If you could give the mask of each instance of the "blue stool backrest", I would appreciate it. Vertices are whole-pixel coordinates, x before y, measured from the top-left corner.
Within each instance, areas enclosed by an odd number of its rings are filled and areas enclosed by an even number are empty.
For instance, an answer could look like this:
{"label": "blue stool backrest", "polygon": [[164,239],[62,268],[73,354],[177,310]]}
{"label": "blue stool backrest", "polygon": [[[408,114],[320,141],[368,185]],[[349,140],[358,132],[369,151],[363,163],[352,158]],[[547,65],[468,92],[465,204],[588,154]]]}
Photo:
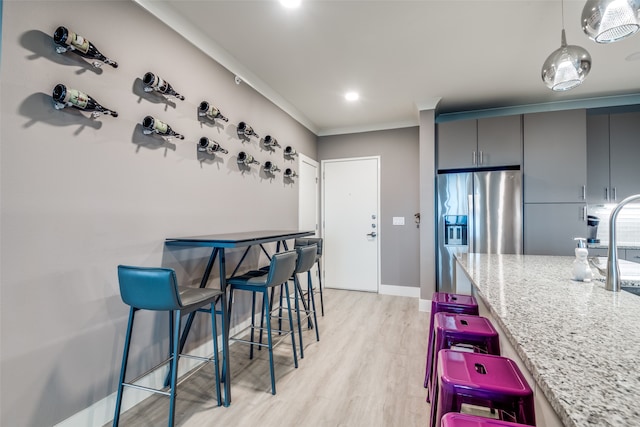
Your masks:
{"label": "blue stool backrest", "polygon": [[318,247],[314,244],[310,245],[302,246],[296,248],[298,255],[295,271],[295,273],[303,273],[309,271],[313,266],[316,260],[317,248]]}
{"label": "blue stool backrest", "polygon": [[297,251],[288,251],[284,252],[280,252],[273,255],[271,259],[270,267],[266,283],[266,286],[277,286],[289,280],[295,271],[297,255]]}
{"label": "blue stool backrest", "polygon": [[118,268],[118,274],[121,297],[124,303],[136,308],[148,310],[160,310],[167,311],[181,309],[182,305],[179,294],[175,272],[173,269],[164,268],[142,267],[126,266],[120,265]]}
{"label": "blue stool backrest", "polygon": [[294,242],[294,247],[297,248],[304,246],[315,244],[317,247],[317,253],[318,255],[322,255],[323,251],[323,239],[321,238],[296,238]]}

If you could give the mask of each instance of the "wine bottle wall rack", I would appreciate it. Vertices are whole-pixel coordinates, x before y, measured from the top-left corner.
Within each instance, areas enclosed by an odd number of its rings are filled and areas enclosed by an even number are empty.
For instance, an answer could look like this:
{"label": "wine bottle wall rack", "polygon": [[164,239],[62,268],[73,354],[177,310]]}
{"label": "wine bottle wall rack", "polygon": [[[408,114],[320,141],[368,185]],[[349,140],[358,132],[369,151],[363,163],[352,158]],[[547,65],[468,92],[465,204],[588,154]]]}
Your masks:
{"label": "wine bottle wall rack", "polygon": [[259,135],[255,132],[251,126],[246,123],[246,122],[243,121],[238,124],[237,129],[237,133],[239,138],[244,139],[249,139],[252,135],[259,139]]}
{"label": "wine bottle wall rack", "polygon": [[279,171],[280,171],[279,167],[274,163],[270,161],[266,161],[263,167],[264,171],[272,175]]}
{"label": "wine bottle wall rack", "polygon": [[298,155],[297,151],[291,146],[286,146],[283,151],[284,156],[291,159]]}
{"label": "wine bottle wall rack", "polygon": [[152,116],[145,116],[141,123],[143,128],[142,132],[146,135],[158,135],[166,139],[169,139],[173,137],[183,140],[185,138],[184,135],[178,133],[173,130],[168,124],[164,122],[159,120]]}
{"label": "wine bottle wall rack", "polygon": [[219,153],[227,154],[228,151],[220,146],[220,144],[206,137],[201,137],[198,143],[198,151],[205,152],[209,154]]}
{"label": "wine bottle wall rack", "polygon": [[101,115],[109,115],[116,118],[118,114],[116,111],[105,108],[89,95],[79,90],[68,88],[63,84],[59,83],[53,88],[52,95],[55,109],[63,109],[67,107],[71,107],[83,111],[91,112],[91,117],[97,118]]}
{"label": "wine bottle wall rack", "polygon": [[237,158],[237,164],[245,166],[249,166],[253,164],[260,165],[260,162],[259,162],[251,155],[243,151],[242,151],[238,153]]}
{"label": "wine bottle wall rack", "polygon": [[56,52],[60,54],[71,51],[78,55],[91,60],[95,60],[92,63],[93,67],[100,68],[103,64],[107,64],[117,69],[118,65],[117,62],[113,61],[102,54],[93,43],[81,36],[69,30],[63,26],[59,26],[54,33],[53,38],[54,42],[56,45]]}
{"label": "wine bottle wall rack", "polygon": [[180,100],[185,100],[185,97],[175,91],[171,84],[152,72],[148,72],[143,76],[144,92],[157,92],[167,96],[172,96]]}
{"label": "wine bottle wall rack", "polygon": [[223,115],[220,110],[208,102],[203,100],[199,105],[198,110],[198,117],[206,117],[212,120],[219,119],[228,122],[229,119]]}
{"label": "wine bottle wall rack", "polygon": [[[89,40],[63,26],[58,26],[53,35],[55,50],[58,54],[69,52],[92,61],[92,66],[98,68],[106,64],[118,69],[118,63],[107,57]],[[77,89],[68,88],[65,84],[59,83],[53,88],[52,95],[54,108],[58,109],[71,108],[90,113],[93,118],[103,115],[118,117],[118,113],[101,105],[98,101],[86,93]],[[174,97],[184,102],[185,97],[176,91],[171,84],[153,72],[146,72],[142,79],[144,93],[155,92],[167,97]],[[149,136],[154,135],[169,140],[173,138],[184,140],[185,136],[173,130],[169,124],[148,114],[141,122],[142,133]],[[198,117],[211,120],[229,122],[219,109],[208,101],[204,100],[198,104]],[[197,141],[197,151],[213,155],[230,153],[217,142],[204,136]],[[283,171],[273,161],[266,161],[262,167],[265,173],[272,176],[279,172],[283,172],[284,179],[292,179],[298,175],[292,168],[287,168]],[[247,141],[252,137],[261,138],[247,122],[242,121],[237,124],[237,134],[239,138]],[[261,165],[254,157],[244,151],[240,151],[237,156],[237,163],[241,166]],[[277,139],[271,135],[266,135],[260,142],[262,146],[272,151],[281,146]],[[283,149],[284,159],[292,159],[299,154],[292,146],[287,146]]]}
{"label": "wine bottle wall rack", "polygon": [[264,146],[271,150],[273,150],[277,147],[281,147],[280,146],[276,138],[275,138],[270,135],[268,135],[264,137],[263,141],[262,141]]}

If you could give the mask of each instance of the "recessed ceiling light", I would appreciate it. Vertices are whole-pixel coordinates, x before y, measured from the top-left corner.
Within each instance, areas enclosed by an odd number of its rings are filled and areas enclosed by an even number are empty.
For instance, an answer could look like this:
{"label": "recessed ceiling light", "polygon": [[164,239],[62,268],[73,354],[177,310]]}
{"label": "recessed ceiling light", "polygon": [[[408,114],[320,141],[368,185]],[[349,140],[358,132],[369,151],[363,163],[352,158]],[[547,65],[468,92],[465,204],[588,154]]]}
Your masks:
{"label": "recessed ceiling light", "polygon": [[296,8],[300,6],[301,2],[301,0],[280,0],[280,2],[283,7],[290,8]]}
{"label": "recessed ceiling light", "polygon": [[345,93],[345,99],[348,101],[355,101],[359,99],[359,94],[356,92],[352,91]]}

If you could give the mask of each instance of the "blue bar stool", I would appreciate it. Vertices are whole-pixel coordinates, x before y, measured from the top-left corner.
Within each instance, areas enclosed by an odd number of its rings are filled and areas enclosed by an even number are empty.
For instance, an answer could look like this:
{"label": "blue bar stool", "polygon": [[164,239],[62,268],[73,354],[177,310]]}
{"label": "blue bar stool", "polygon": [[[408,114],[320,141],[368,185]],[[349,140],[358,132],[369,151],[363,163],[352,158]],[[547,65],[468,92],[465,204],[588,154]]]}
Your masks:
{"label": "blue bar stool", "polygon": [[[322,273],[320,260],[321,260],[323,253],[323,238],[296,238],[294,242],[294,247],[296,248],[307,245],[315,244],[317,248],[316,260],[319,283],[319,291],[321,307],[321,315],[324,316],[323,292],[322,281]],[[309,269],[308,275],[310,281],[311,273]]]}
{"label": "blue bar stool", "polygon": [[[120,265],[118,269],[118,274],[121,298],[124,303],[130,306],[129,318],[124,346],[122,365],[119,382],[113,426],[118,427],[124,386],[126,386],[170,396],[168,426],[173,426],[175,417],[175,403],[178,369],[178,361],[180,357],[188,357],[208,362],[214,361],[217,404],[221,406],[220,372],[218,358],[217,329],[215,308],[216,300],[220,299],[222,306],[221,314],[225,312],[225,299],[221,290],[178,286],[175,271],[167,268],[156,268],[125,266]],[[125,382],[126,371],[135,314],[139,310],[164,311],[170,312],[170,353],[169,358],[132,381]],[[213,356],[209,358],[179,354],[180,331],[181,317],[186,314],[197,311],[210,313],[212,325]],[[169,391],[155,389],[135,384],[139,379],[168,362],[171,362]]]}
{"label": "blue bar stool", "polygon": [[[317,253],[317,244],[309,244],[311,245],[302,246],[295,248],[298,254],[298,258],[293,276],[295,288],[295,306],[297,313],[299,342],[300,348],[300,357],[304,359],[304,352],[301,321],[307,318],[309,329],[315,328],[316,340],[319,341],[319,332],[317,322],[315,300],[310,271],[316,261]],[[307,293],[308,303],[304,305],[304,292],[299,282],[298,275],[303,273],[307,273]],[[299,306],[298,297],[303,298],[303,306],[305,313],[304,319],[300,314],[301,310]]]}
{"label": "blue bar stool", "polygon": [[[266,322],[267,344],[269,356],[271,383],[272,394],[276,394],[273,358],[273,347],[282,342],[282,338],[274,345],[272,336],[271,317],[271,310],[268,292],[271,288],[284,284],[286,295],[289,295],[288,281],[295,271],[297,256],[297,251],[288,251],[274,254],[271,258],[270,266],[268,271],[260,270],[251,271],[240,276],[235,276],[226,281],[230,285],[229,312],[230,318],[233,305],[233,298],[236,290],[242,290],[252,292],[252,315],[250,329],[250,340],[246,340],[235,337],[229,339],[251,345],[250,359],[253,355],[253,346],[266,346],[260,342],[254,341],[254,332],[256,328],[262,331],[262,327],[255,327],[255,300],[258,293],[262,295],[262,316]],[[277,330],[276,332],[284,332],[281,338],[291,335],[294,364],[296,368],[298,367],[292,314],[290,300],[286,298],[290,330],[286,331]]]}

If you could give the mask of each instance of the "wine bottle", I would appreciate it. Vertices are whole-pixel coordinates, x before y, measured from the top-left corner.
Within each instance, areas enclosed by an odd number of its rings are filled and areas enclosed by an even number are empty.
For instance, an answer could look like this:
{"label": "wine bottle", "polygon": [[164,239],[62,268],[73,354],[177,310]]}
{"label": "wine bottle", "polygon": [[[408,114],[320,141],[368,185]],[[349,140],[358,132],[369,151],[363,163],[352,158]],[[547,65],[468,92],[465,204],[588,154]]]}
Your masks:
{"label": "wine bottle", "polygon": [[280,171],[280,170],[277,165],[270,161],[266,161],[264,165],[264,170],[269,173],[274,173]]}
{"label": "wine bottle", "polygon": [[242,151],[238,153],[237,159],[237,163],[240,164],[248,166],[252,164],[256,164],[259,165],[260,163],[254,159],[255,158],[251,155],[247,154],[243,151]]}
{"label": "wine bottle", "polygon": [[53,39],[56,44],[56,53],[63,53],[70,50],[83,57],[97,60],[91,64],[98,69],[103,63],[105,63],[117,69],[118,63],[110,59],[105,56],[97,49],[95,45],[88,40],[69,30],[63,26],[59,26],[54,33]]}
{"label": "wine bottle", "polygon": [[254,131],[251,126],[244,122],[240,122],[238,125],[237,132],[240,138],[254,136],[259,138],[259,137]]}
{"label": "wine bottle", "polygon": [[92,117],[97,117],[103,114],[117,117],[119,113],[104,107],[93,98],[85,93],[75,89],[68,89],[65,85],[60,83],[55,86],[52,93],[52,97],[55,101],[54,106],[57,109],[61,109],[67,107],[72,107],[86,111],[91,112]]}
{"label": "wine bottle", "polygon": [[212,154],[216,152],[220,152],[226,154],[229,152],[218,144],[218,143],[206,137],[201,137],[199,141],[198,148],[199,151],[206,151],[207,153]]}
{"label": "wine bottle", "polygon": [[147,72],[143,77],[143,82],[145,86],[144,90],[147,92],[156,91],[169,96],[173,96],[184,101],[185,97],[176,92],[173,88],[171,84],[161,78],[153,73]]}
{"label": "wine bottle", "polygon": [[146,116],[142,122],[143,129],[143,133],[147,135],[154,133],[167,137],[175,137],[179,139],[184,139],[184,136],[174,131],[168,124],[157,119],[151,116]]}
{"label": "wine bottle", "polygon": [[265,137],[263,142],[266,147],[280,147],[277,140],[270,135],[265,136]]}
{"label": "wine bottle", "polygon": [[291,146],[286,146],[284,150],[284,155],[288,157],[292,157],[296,155],[297,155],[297,153],[295,149]]}
{"label": "wine bottle", "polygon": [[211,105],[206,101],[202,101],[199,106],[199,113],[198,111],[199,116],[207,116],[213,119],[217,118],[222,120],[228,123],[228,118],[222,115],[219,109],[212,105]]}
{"label": "wine bottle", "polygon": [[290,168],[286,168],[284,172],[284,176],[288,178],[292,178],[297,176],[296,172]]}

